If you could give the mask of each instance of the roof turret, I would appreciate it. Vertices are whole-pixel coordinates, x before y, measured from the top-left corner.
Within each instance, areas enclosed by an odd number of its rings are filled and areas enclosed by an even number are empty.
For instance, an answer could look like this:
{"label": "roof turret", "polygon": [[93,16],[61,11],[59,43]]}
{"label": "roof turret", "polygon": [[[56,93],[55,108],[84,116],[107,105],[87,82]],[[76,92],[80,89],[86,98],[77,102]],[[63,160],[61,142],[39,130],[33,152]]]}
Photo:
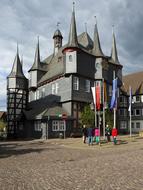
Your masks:
{"label": "roof turret", "polygon": [[[97,19],[95,23],[94,34],[94,39],[93,54],[96,55],[98,57],[103,57],[104,55],[101,48],[99,37],[97,25]],[[95,18],[96,20],[96,15]]]}
{"label": "roof turret", "polygon": [[25,78],[24,73],[23,75],[22,65],[20,61],[19,54],[18,43],[17,45],[17,51],[14,61],[13,66],[11,72],[8,76],[9,78],[12,77],[16,77]]}
{"label": "roof turret", "polygon": [[40,55],[39,42],[39,37],[38,35],[38,40],[36,49],[35,54],[34,62],[30,70],[28,71],[36,70],[40,70],[41,69],[40,60]]}
{"label": "roof turret", "polygon": [[117,54],[116,41],[114,31],[114,27],[113,25],[112,34],[112,45],[111,56],[111,60],[110,61],[116,64],[119,64],[118,53]]}
{"label": "roof turret", "polygon": [[76,24],[75,16],[75,12],[74,8],[75,10],[74,6],[75,4],[73,1],[73,8],[71,21],[70,28],[69,38],[68,43],[68,47],[78,47],[78,41],[77,37]]}

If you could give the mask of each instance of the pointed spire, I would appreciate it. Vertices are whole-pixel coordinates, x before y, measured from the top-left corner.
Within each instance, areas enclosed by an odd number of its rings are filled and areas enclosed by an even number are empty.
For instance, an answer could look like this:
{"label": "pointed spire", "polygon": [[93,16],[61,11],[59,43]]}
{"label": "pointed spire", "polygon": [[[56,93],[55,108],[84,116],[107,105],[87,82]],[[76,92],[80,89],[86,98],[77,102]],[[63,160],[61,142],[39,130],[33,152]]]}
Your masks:
{"label": "pointed spire", "polygon": [[36,68],[38,68],[40,63],[40,56],[39,43],[39,37],[38,35],[37,40],[38,40],[35,54],[34,65],[35,63]]}
{"label": "pointed spire", "polygon": [[18,44],[17,42],[17,50],[13,65],[11,72],[8,76],[9,77],[20,77],[25,78],[24,73],[23,75],[22,65],[20,61],[19,55],[19,51]]}
{"label": "pointed spire", "polygon": [[21,56],[21,64],[23,67],[23,53]]}
{"label": "pointed spire", "polygon": [[36,48],[34,61],[32,68],[28,71],[34,70],[37,70],[41,68],[40,63],[40,55],[39,42],[39,36],[36,38],[38,38],[37,47]]}
{"label": "pointed spire", "polygon": [[94,36],[94,41],[93,50],[93,54],[100,57],[103,57],[104,55],[101,48],[99,37],[97,25],[97,20],[95,15],[95,21]]}
{"label": "pointed spire", "polygon": [[75,2],[73,2],[73,8],[71,22],[70,26],[70,30],[69,37],[68,46],[73,47],[78,47],[78,43],[77,34],[76,27],[75,12]]}
{"label": "pointed spire", "polygon": [[111,57],[111,61],[112,61],[117,64],[119,64],[118,55],[116,45],[116,41],[114,31],[114,24],[112,27],[112,44]]}

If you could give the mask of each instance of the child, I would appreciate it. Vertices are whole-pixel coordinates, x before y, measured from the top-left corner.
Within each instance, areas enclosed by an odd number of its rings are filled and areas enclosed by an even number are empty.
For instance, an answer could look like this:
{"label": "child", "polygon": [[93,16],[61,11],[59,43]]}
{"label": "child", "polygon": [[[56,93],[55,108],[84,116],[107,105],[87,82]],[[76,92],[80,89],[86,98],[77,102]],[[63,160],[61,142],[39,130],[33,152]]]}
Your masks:
{"label": "child", "polygon": [[116,140],[117,136],[117,129],[115,128],[112,129],[112,134],[114,145],[118,144],[117,143],[117,138]]}
{"label": "child", "polygon": [[107,142],[110,142],[110,135],[111,135],[109,126],[107,125],[106,124],[105,133],[105,134],[107,138]]}
{"label": "child", "polygon": [[95,132],[96,144],[100,144],[100,130],[97,128],[95,128]]}

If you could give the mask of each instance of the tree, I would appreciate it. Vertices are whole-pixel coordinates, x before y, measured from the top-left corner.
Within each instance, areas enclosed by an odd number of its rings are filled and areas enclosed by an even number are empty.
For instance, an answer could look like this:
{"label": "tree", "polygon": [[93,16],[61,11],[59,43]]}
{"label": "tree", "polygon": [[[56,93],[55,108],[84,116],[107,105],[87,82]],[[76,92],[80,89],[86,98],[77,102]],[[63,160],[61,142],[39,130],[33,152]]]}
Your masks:
{"label": "tree", "polygon": [[81,120],[82,124],[84,124],[88,126],[94,126],[94,117],[95,119],[94,111],[91,110],[90,105],[86,105],[84,108],[82,113],[81,114]]}
{"label": "tree", "polygon": [[6,127],[6,123],[2,120],[0,120],[0,130],[1,132],[5,131]]}

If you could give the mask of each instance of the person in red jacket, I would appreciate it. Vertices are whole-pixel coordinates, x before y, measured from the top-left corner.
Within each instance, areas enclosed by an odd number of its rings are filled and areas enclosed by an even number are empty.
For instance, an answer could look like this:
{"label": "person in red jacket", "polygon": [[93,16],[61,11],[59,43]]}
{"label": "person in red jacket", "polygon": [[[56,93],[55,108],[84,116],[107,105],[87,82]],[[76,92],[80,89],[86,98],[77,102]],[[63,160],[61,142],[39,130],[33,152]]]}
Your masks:
{"label": "person in red jacket", "polygon": [[117,129],[115,128],[112,129],[112,134],[114,145],[118,144],[117,143]]}

